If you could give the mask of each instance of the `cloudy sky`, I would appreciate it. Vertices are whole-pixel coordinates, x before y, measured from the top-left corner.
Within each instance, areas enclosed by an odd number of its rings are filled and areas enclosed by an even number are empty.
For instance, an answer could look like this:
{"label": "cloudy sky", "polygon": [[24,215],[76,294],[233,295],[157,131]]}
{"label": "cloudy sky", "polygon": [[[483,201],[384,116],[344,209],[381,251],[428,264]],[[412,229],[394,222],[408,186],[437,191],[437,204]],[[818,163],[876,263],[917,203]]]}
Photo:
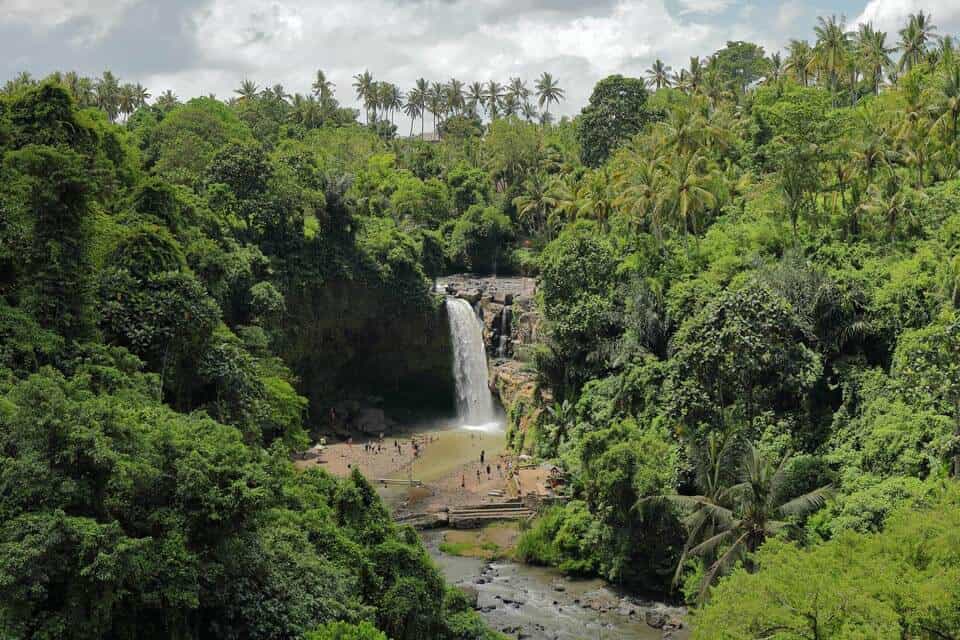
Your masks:
{"label": "cloudy sky", "polygon": [[406,88],[419,76],[438,81],[455,77],[467,81],[523,77],[533,80],[543,69],[556,75],[569,96],[560,113],[576,113],[585,102],[595,81],[609,73],[641,74],[657,56],[676,67],[685,63],[691,55],[707,55],[735,38],[754,41],[776,51],[792,37],[810,37],[817,15],[844,14],[850,23],[869,20],[891,33],[891,41],[906,14],[921,9],[932,13],[941,33],[960,33],[960,0],[249,0],[0,0],[0,82],[25,69],[38,77],[56,69],[74,69],[90,76],[109,68],[126,81],[142,81],[155,95],[170,87],[181,97],[212,93],[226,98],[244,77],[263,84],[281,83],[290,91],[307,92],[315,69],[323,67],[336,83],[340,102],[353,105],[351,76],[368,68],[377,79],[393,81]]}

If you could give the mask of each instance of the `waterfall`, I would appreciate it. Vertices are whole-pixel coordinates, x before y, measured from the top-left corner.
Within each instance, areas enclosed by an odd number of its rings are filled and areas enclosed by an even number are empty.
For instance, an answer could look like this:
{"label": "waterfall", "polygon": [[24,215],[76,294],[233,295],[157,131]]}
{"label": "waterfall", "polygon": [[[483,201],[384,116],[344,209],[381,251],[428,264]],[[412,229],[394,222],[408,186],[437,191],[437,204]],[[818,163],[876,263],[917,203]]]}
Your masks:
{"label": "waterfall", "polygon": [[492,395],[489,389],[485,347],[481,323],[470,304],[466,300],[451,297],[446,299],[446,307],[449,320],[451,339],[453,350],[453,369],[457,399],[458,420],[465,426],[480,427],[498,426]]}

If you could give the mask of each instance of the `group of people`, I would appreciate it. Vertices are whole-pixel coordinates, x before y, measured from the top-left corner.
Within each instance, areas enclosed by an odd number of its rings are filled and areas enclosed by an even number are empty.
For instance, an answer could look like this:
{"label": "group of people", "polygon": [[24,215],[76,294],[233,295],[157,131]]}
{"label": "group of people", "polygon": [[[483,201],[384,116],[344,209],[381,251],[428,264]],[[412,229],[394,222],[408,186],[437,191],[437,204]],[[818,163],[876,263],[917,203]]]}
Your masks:
{"label": "group of people", "polygon": [[[486,476],[487,480],[491,480],[493,469],[491,463],[486,461],[486,457],[485,450],[481,450],[479,460],[480,462],[475,471],[478,488],[482,481],[482,474],[485,467]],[[495,466],[498,478],[503,479],[504,475],[503,465],[501,461],[497,461]],[[461,488],[466,489],[466,474],[463,473],[461,479]],[[507,460],[506,465],[508,474],[512,464]]]}

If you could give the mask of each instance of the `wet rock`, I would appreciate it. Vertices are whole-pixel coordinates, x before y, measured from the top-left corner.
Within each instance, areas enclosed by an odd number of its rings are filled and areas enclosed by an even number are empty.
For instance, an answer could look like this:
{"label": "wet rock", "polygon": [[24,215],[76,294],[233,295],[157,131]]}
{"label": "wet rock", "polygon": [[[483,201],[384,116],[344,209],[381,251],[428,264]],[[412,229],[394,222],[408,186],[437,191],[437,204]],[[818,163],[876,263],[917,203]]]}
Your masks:
{"label": "wet rock", "polygon": [[649,610],[645,612],[644,617],[646,624],[652,628],[661,629],[667,624],[668,620],[667,616],[661,612]]}
{"label": "wet rock", "polygon": [[563,592],[566,590],[566,586],[562,584],[558,583],[553,584],[553,589],[558,592]]}

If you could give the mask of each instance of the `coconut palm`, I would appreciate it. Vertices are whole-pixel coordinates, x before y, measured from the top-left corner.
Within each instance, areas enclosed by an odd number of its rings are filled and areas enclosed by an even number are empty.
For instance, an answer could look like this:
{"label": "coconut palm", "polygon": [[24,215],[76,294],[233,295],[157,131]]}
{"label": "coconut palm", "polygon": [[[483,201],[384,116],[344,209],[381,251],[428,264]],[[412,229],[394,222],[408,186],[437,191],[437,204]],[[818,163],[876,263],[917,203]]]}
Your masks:
{"label": "coconut palm", "polygon": [[559,85],[556,79],[548,72],[543,72],[535,84],[535,92],[538,99],[538,104],[540,108],[544,110],[544,114],[549,114],[550,104],[557,104],[564,99],[565,91]]}
{"label": "coconut palm", "polygon": [[788,56],[785,63],[785,70],[792,72],[804,88],[808,85],[810,67],[814,57],[813,50],[809,43],[805,40],[797,40],[795,39],[790,41],[788,48]]}
{"label": "coconut palm", "polygon": [[330,81],[323,70],[317,70],[315,79],[312,85],[313,95],[320,100],[322,106],[326,106],[332,101],[335,84]]}
{"label": "coconut palm", "polygon": [[933,23],[930,15],[922,11],[910,15],[906,26],[899,31],[900,39],[900,49],[902,53],[898,69],[908,71],[925,58],[929,43],[937,29]]}
{"label": "coconut palm", "polygon": [[446,85],[446,102],[452,113],[460,115],[465,107],[464,86],[463,82],[455,78],[451,78]]}
{"label": "coconut palm", "polygon": [[828,77],[828,88],[835,93],[839,90],[839,79],[848,67],[848,63],[851,51],[850,35],[846,30],[844,19],[833,16],[826,17],[820,16],[814,30],[817,36],[817,40],[811,65]]}
{"label": "coconut palm", "polygon": [[536,234],[542,234],[545,230],[550,211],[557,204],[550,190],[550,184],[546,177],[539,173],[534,173],[524,182],[522,195],[514,198],[513,204],[516,209],[519,219],[525,222],[529,229]]}
{"label": "coconut palm", "polygon": [[161,94],[154,103],[163,110],[167,111],[179,105],[179,99],[173,91],[168,89]]}
{"label": "coconut palm", "polygon": [[530,91],[527,87],[525,81],[518,77],[511,78],[506,88],[506,95],[512,95],[516,100],[517,104],[524,104],[531,95]]}
{"label": "coconut palm", "polygon": [[486,97],[485,89],[482,83],[478,82],[472,82],[466,91],[466,107],[474,114],[479,115],[479,110],[482,109],[485,103]]}
{"label": "coconut palm", "polygon": [[119,114],[125,119],[138,108],[137,99],[136,86],[125,82],[119,89],[117,96],[117,106]]}
{"label": "coconut palm", "polygon": [[425,124],[425,116],[427,112],[429,97],[430,86],[427,80],[421,77],[415,83],[415,87],[411,92],[417,100],[417,105],[420,113],[421,125],[421,140],[424,136]]}
{"label": "coconut palm", "polygon": [[611,179],[606,167],[592,171],[585,176],[577,193],[576,203],[577,207],[577,216],[598,221],[602,229],[606,229],[613,209],[613,196],[611,186]]}
{"label": "coconut palm", "polygon": [[427,108],[433,116],[434,124],[434,131],[438,131],[438,124],[442,122],[443,117],[446,112],[446,90],[444,84],[437,82],[433,82],[430,87],[427,94]]}
{"label": "coconut palm", "polygon": [[945,139],[951,144],[955,144],[958,136],[958,120],[960,120],[960,65],[953,64],[948,67],[939,85],[936,95],[933,111],[936,118],[935,125],[943,131]]}
{"label": "coconut palm", "polygon": [[109,70],[104,72],[102,76],[96,83],[94,88],[96,103],[99,108],[106,112],[108,119],[112,122],[116,120],[120,110],[119,106],[120,94],[120,86],[116,77]]}
{"label": "coconut palm", "polygon": [[134,87],[136,105],[138,108],[146,106],[151,96],[150,91],[138,82]]}
{"label": "coconut palm", "polygon": [[371,107],[375,104],[376,98],[376,84],[370,72],[366,69],[362,74],[358,74],[354,76],[353,86],[357,100],[363,105],[365,113],[365,121],[369,124]]}
{"label": "coconut palm", "polygon": [[515,116],[521,108],[521,106],[516,95],[512,93],[506,93],[501,104],[502,110],[505,117]]}
{"label": "coconut palm", "polygon": [[534,105],[528,101],[523,103],[520,111],[525,120],[529,122],[533,122],[539,120],[539,113]]}
{"label": "coconut palm", "polygon": [[691,57],[687,71],[690,93],[696,93],[700,90],[703,80],[703,74],[704,70],[700,57],[693,56]]}
{"label": "coconut palm", "polygon": [[497,119],[500,105],[503,98],[503,88],[498,81],[490,80],[485,87],[485,101],[487,113],[490,115],[491,119]]}
{"label": "coconut palm", "polygon": [[647,87],[654,87],[658,90],[662,88],[671,86],[670,75],[671,67],[666,65],[658,58],[649,69],[646,70],[647,82]]}
{"label": "coconut palm", "polygon": [[861,24],[855,37],[855,47],[857,62],[866,77],[870,82],[875,95],[879,95],[880,88],[883,78],[884,69],[889,68],[892,64],[891,54],[896,50],[886,45],[886,32],[875,30],[871,23]]}
{"label": "coconut palm", "polygon": [[659,241],[663,240],[662,195],[663,187],[658,158],[641,150],[631,148],[626,153],[624,165],[613,173],[615,189],[619,195],[614,201],[614,205],[629,216],[632,228],[639,229],[645,222]]}
{"label": "coconut palm", "polygon": [[253,100],[259,95],[259,88],[255,82],[248,79],[244,79],[238,88],[234,90],[234,93],[238,95],[241,102]]}
{"label": "coconut palm", "polygon": [[777,465],[748,442],[739,466],[740,481],[730,487],[722,476],[726,467],[723,461],[737,450],[717,436],[706,445],[717,453],[707,457],[706,474],[698,470],[698,479],[704,494],[696,496],[663,496],[691,512],[686,521],[689,535],[681,561],[694,556],[708,558],[709,564],[701,585],[701,600],[717,577],[730,569],[749,553],[755,552],[766,539],[787,528],[791,518],[808,514],[822,507],[832,494],[832,488],[828,485],[785,501],[780,499],[789,484],[787,470],[792,457],[788,452]]}
{"label": "coconut palm", "polygon": [[777,84],[782,78],[784,70],[784,64],[782,56],[778,51],[770,56],[768,63],[768,70],[765,79],[765,84]]}
{"label": "coconut palm", "polygon": [[421,118],[423,114],[422,109],[423,100],[418,89],[413,89],[407,94],[407,98],[402,108],[404,113],[410,120],[410,137],[413,138],[413,127],[416,119]]}
{"label": "coconut palm", "polygon": [[382,83],[380,91],[380,106],[384,109],[386,117],[389,117],[392,125],[394,122],[394,117],[396,112],[402,109],[404,104],[402,92],[398,86],[392,83]]}
{"label": "coconut palm", "polygon": [[676,228],[685,235],[690,231],[696,232],[698,216],[714,206],[717,200],[708,187],[710,180],[704,169],[706,159],[698,153],[690,154],[675,154],[671,160],[662,163],[665,179],[663,196],[665,200],[664,214]]}

